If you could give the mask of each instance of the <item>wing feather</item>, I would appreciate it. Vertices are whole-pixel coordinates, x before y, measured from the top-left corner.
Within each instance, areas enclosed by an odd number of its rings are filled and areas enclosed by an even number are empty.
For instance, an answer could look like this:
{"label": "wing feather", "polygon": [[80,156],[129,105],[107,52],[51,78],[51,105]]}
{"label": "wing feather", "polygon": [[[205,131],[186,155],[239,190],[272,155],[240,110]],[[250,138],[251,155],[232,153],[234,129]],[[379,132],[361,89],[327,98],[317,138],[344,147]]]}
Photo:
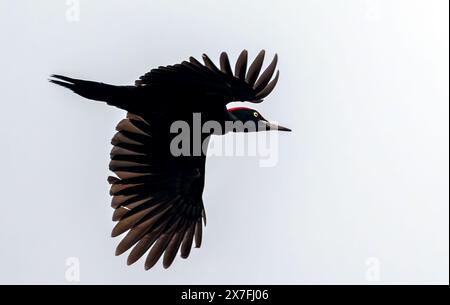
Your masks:
{"label": "wing feather", "polygon": [[[270,81],[276,67],[278,59],[277,54],[258,80],[265,56],[265,50],[260,51],[252,63],[247,70],[248,58],[248,54],[247,50],[243,50],[236,61],[234,75],[227,53],[222,52],[220,56],[220,70],[206,54],[202,54],[203,64],[193,57],[189,57],[189,62],[185,61],[179,64],[152,69],[151,71],[140,77],[136,83],[138,87],[149,87],[154,94],[152,98],[156,99],[163,98],[170,101],[189,100],[195,101],[212,102],[216,100],[224,104],[234,101],[238,101],[261,102],[259,97],[268,95],[275,85],[277,81]],[[122,128],[128,130],[133,127],[124,125]],[[129,117],[129,119],[141,120]]]}
{"label": "wing feather", "polygon": [[259,74],[264,60],[265,55],[265,51],[261,50],[251,65],[250,65],[246,79],[246,82],[251,86],[253,86],[258,77]]}
{"label": "wing feather", "polygon": [[164,149],[169,141],[162,130],[166,125],[159,120],[148,117],[143,118],[129,113],[126,118],[120,122],[112,141],[113,147],[111,154],[110,168],[118,177],[109,177],[108,181],[111,185],[110,193],[113,197],[111,205],[115,210],[112,217],[117,223],[112,231],[113,238],[127,232],[116,248],[116,255],[120,255],[132,248],[127,260],[127,264],[132,264],[148,252],[145,264],[146,269],[153,267],[159,259],[163,256],[163,267],[168,268],[174,261],[176,254],[180,251],[182,257],[187,257],[192,246],[195,232],[197,246],[201,227],[201,221],[204,214],[203,202],[201,198],[204,182],[204,157],[192,163],[192,160],[176,158],[166,154]]}

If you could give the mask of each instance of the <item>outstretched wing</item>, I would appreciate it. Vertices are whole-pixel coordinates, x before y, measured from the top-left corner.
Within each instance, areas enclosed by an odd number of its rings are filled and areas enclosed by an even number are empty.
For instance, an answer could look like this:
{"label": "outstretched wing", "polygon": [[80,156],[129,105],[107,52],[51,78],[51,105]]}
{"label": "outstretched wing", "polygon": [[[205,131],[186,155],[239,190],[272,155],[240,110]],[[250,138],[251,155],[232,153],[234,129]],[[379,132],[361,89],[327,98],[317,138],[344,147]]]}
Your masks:
{"label": "outstretched wing", "polygon": [[233,73],[227,53],[223,52],[220,57],[220,69],[215,65],[209,57],[205,54],[203,56],[204,65],[191,56],[189,62],[185,61],[180,64],[153,69],[135,81],[135,85],[139,87],[149,87],[154,95],[159,93],[166,98],[181,98],[185,100],[208,100],[215,99],[226,103],[234,101],[246,101],[258,103],[273,90],[278,80],[279,74],[278,70],[273,80],[272,77],[275,71],[278,59],[276,55],[261,75],[260,74],[262,68],[265,55],[265,50],[261,51],[247,70],[248,52],[243,50],[237,60],[234,73]]}
{"label": "outstretched wing", "polygon": [[191,157],[174,157],[170,152],[170,143],[171,139],[169,131],[170,121],[165,118],[163,114],[154,114],[146,119],[130,113],[116,126],[117,132],[112,140],[113,148],[111,152],[110,169],[118,176],[107,179],[111,184],[112,206],[115,210],[113,218],[117,223],[112,232],[113,237],[120,235],[128,231],[117,247],[116,256],[121,254],[133,247],[128,257],[128,264],[132,264],[148,252],[145,264],[146,270],[150,269],[163,255],[163,265],[166,269],[171,265],[179,249],[183,258],[187,258],[190,252],[194,240],[196,247],[200,247],[202,236],[202,219],[205,215],[202,199],[204,183],[205,156]]}

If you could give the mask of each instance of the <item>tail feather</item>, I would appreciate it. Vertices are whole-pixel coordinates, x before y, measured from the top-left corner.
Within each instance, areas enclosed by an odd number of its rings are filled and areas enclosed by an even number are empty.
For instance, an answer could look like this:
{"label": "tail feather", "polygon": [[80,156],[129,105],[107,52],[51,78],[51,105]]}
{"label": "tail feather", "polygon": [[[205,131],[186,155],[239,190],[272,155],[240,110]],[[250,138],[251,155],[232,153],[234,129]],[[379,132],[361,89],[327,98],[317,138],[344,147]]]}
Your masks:
{"label": "tail feather", "polygon": [[53,79],[49,79],[50,82],[64,87],[69,89],[83,97],[94,100],[109,102],[113,100],[118,97],[122,93],[120,89],[122,87],[97,82],[82,80],[54,74],[50,76]]}
{"label": "tail feather", "polygon": [[70,83],[67,83],[62,81],[51,79],[49,79],[49,82],[62,86],[71,90],[74,90],[74,85]]}

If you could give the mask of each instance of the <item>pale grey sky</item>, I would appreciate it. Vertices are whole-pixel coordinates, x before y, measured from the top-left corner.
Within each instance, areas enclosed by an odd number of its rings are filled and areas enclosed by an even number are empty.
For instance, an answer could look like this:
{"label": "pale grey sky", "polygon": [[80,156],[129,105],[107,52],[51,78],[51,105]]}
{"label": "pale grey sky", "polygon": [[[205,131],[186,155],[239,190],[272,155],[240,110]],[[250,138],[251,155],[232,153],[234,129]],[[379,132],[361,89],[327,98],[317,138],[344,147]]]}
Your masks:
{"label": "pale grey sky", "polygon": [[[378,277],[382,283],[449,283],[449,86],[448,0],[393,0],[209,1],[80,1],[79,21],[68,20],[66,1],[2,1],[0,5],[1,120],[0,125],[2,171],[0,182],[2,194],[0,220],[0,283],[65,283],[67,257],[79,257],[81,283],[124,284],[251,284],[367,283]],[[110,142],[116,123],[125,115],[122,111],[83,99],[46,81],[49,74],[56,73],[117,84],[131,84],[138,76],[159,65],[172,64],[204,52],[216,60],[222,50],[228,51],[233,61],[243,47],[253,56],[263,47],[269,55],[278,52],[281,77],[275,92],[257,107],[264,115],[292,128],[295,132],[279,135],[279,162],[276,167],[262,168],[255,157],[215,157],[208,160],[204,200],[208,216],[202,248],[193,250],[188,260],[177,259],[169,270],[160,265],[145,273],[142,260],[128,268],[125,256],[115,257],[114,250],[119,240],[109,237],[113,226],[107,182]]]}

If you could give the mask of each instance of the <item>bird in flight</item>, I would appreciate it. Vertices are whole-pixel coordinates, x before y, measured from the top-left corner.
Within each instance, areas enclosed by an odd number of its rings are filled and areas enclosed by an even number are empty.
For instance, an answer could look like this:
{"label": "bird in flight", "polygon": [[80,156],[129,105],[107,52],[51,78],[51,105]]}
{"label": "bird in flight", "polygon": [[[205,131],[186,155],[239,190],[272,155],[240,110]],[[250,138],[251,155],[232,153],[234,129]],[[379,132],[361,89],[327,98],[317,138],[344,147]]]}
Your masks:
{"label": "bird in flight", "polygon": [[[127,232],[116,248],[116,255],[120,255],[132,248],[127,261],[128,265],[133,264],[146,253],[145,270],[151,269],[163,255],[163,268],[169,268],[179,250],[182,258],[188,258],[193,244],[198,248],[201,244],[203,222],[206,226],[206,216],[202,198],[205,174],[206,149],[202,149],[200,154],[191,153],[195,148],[190,145],[188,154],[176,155],[172,153],[171,144],[176,136],[171,130],[172,123],[180,121],[187,122],[191,127],[194,113],[201,114],[201,124],[213,120],[221,127],[219,131],[201,132],[201,142],[207,145],[211,134],[224,134],[228,132],[241,132],[271,130],[290,131],[290,129],[268,122],[258,111],[244,107],[226,109],[228,103],[237,101],[259,103],[274,89],[279,77],[279,71],[275,72],[278,58],[277,54],[260,75],[266,51],[261,51],[247,69],[248,53],[245,49],[239,55],[233,73],[227,53],[220,54],[220,69],[206,54],[202,57],[204,64],[192,57],[179,64],[158,67],[143,75],[131,86],[119,86],[56,75],[51,76],[50,82],[67,88],[85,98],[103,102],[127,111],[127,116],[119,122],[111,142],[113,146],[109,168],[116,175],[108,177],[112,199],[113,221],[117,222],[112,231],[113,238]],[[253,130],[237,125],[227,129],[227,122],[238,123],[254,123],[257,128]],[[188,143],[193,143],[190,136]]]}

